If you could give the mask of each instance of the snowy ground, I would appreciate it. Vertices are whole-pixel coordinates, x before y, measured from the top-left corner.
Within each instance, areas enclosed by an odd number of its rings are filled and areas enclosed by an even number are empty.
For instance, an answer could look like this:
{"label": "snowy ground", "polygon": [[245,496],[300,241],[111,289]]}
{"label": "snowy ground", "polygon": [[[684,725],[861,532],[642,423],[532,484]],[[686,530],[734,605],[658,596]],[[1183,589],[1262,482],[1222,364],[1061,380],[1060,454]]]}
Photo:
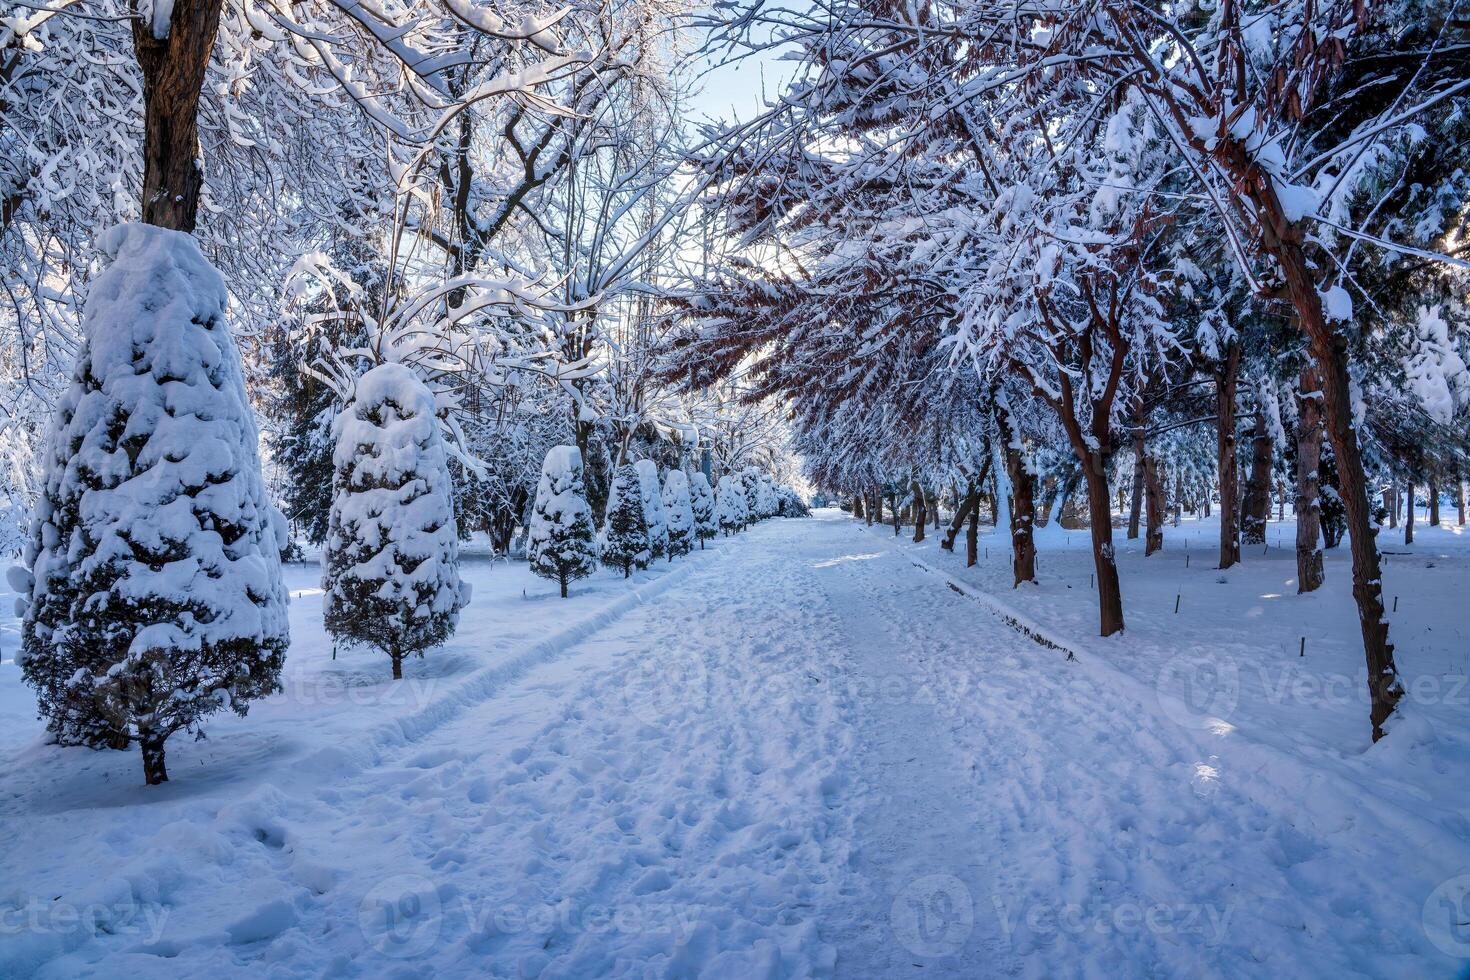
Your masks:
{"label": "snowy ground", "polygon": [[[1127,634],[1098,640],[1083,532],[1043,531],[1039,586],[1013,591],[998,547],[974,570],[939,550],[827,511],[810,521],[773,521],[631,581],[600,574],[563,602],[521,565],[472,564],[474,599],[453,642],[387,682],[387,659],[351,652],[334,661],[320,629],[314,569],[291,569],[293,643],[285,693],[255,706],[246,720],[217,717],[204,743],[170,742],[170,784],[144,788],[136,755],[46,747],[14,664],[15,623],[4,622],[0,698],[0,977],[18,976],[967,976],[1454,976],[1470,956],[1470,842],[1464,597],[1470,584],[1470,536],[1423,527],[1412,554],[1389,556],[1387,591],[1401,599],[1392,632],[1413,700],[1393,737],[1372,748],[1342,557],[1329,558],[1327,591],[1297,598],[1290,549],[1274,547],[1226,574],[1213,570],[1213,524],[1188,521],[1152,559],[1121,547]],[[1026,639],[1002,618],[1035,626],[1078,658]]]}

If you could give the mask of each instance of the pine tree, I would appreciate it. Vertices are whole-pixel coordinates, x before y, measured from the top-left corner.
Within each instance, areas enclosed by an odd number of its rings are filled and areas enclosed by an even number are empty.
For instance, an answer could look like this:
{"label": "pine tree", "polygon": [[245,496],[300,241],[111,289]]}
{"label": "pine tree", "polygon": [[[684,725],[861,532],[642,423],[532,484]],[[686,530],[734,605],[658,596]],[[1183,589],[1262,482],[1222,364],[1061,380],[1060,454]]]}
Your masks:
{"label": "pine tree", "polygon": [[749,520],[743,492],[732,476],[726,475],[719,480],[716,492],[716,512],[719,525],[727,536],[743,529]]}
{"label": "pine tree", "polygon": [[686,555],[692,550],[695,531],[695,522],[687,475],[680,469],[671,469],[666,478],[663,490],[663,503],[668,519],[669,552],[671,557]]}
{"label": "pine tree", "polygon": [[559,581],[562,598],[567,598],[569,581],[589,576],[595,569],[598,558],[591,512],[586,500],[580,452],[575,446],[555,446],[546,455],[537,491],[529,533],[528,551],[532,572]]}
{"label": "pine tree", "polygon": [[401,679],[403,659],[446,641],[456,628],[459,610],[469,601],[469,585],[460,581],[457,566],[457,537],[445,454],[433,393],[405,366],[391,363],[375,367],[357,380],[351,400],[334,421],[334,494],[325,557],[323,614],[328,632],[341,641],[375,646],[390,656],[394,679]]}
{"label": "pine tree", "polygon": [[243,716],[251,700],[277,692],[289,633],[278,556],[286,541],[285,522],[267,499],[260,473],[255,423],[245,394],[238,354],[225,322],[227,295],[223,278],[201,255],[191,235],[132,223],[109,230],[99,242],[112,263],[92,283],[84,314],[82,343],[72,383],[60,399],[44,460],[44,485],[37,504],[25,561],[32,571],[14,576],[25,589],[21,666],[52,736],[61,744],[117,747],[139,743],[148,784],[167,781],[164,742],[179,729],[201,734],[201,719],[225,705]]}
{"label": "pine tree", "polygon": [[691,480],[691,501],[695,522],[695,532],[702,550],[706,538],[715,536],[719,530],[719,523],[716,515],[715,498],[706,476],[702,471],[696,471]]}
{"label": "pine tree", "polygon": [[623,570],[626,578],[634,567],[645,568],[650,560],[648,549],[648,535],[641,495],[641,481],[633,464],[625,464],[616,470],[609,494],[601,556],[604,564]]}
{"label": "pine tree", "polygon": [[669,533],[666,514],[663,504],[657,464],[650,459],[637,460],[634,465],[640,481],[640,489],[648,535],[648,548],[651,560],[656,560],[669,554]]}

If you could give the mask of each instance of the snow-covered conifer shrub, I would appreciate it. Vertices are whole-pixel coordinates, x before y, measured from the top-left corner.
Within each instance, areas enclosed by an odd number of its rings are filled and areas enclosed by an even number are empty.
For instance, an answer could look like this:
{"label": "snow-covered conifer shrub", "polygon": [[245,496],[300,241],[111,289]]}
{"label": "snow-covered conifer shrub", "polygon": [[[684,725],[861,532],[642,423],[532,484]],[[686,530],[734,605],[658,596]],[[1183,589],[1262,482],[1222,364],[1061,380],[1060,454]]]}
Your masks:
{"label": "snow-covered conifer shrub", "polygon": [[390,656],[394,680],[402,677],[402,659],[447,641],[457,625],[458,613],[469,601],[469,586],[458,578],[457,537],[446,457],[433,394],[404,364],[378,365],[357,379],[349,402],[334,420],[334,492],[324,557],[324,618],[327,631],[343,642],[374,646]]}
{"label": "snow-covered conifer shrub", "polygon": [[558,581],[562,598],[568,597],[568,582],[592,575],[598,559],[592,515],[586,499],[581,456],[576,446],[554,446],[546,456],[536,494],[528,541],[528,552],[531,568],[536,574]]}
{"label": "snow-covered conifer shrub", "polygon": [[662,501],[662,494],[657,465],[652,460],[642,459],[634,464],[640,480],[644,516],[648,534],[648,548],[652,561],[669,554],[669,534],[666,514]]}
{"label": "snow-covered conifer shrub", "polygon": [[670,557],[686,555],[692,550],[695,531],[695,522],[687,475],[681,470],[672,468],[666,477],[663,490],[663,504],[667,515],[668,527],[668,545]]}
{"label": "snow-covered conifer shrub", "polygon": [[690,480],[691,488],[691,502],[695,523],[695,532],[702,550],[706,538],[716,536],[719,530],[714,493],[705,474],[697,470]]}
{"label": "snow-covered conifer shrub", "polygon": [[796,491],[789,487],[783,486],[777,489],[778,504],[777,513],[784,518],[810,517],[810,512],[808,505]]}
{"label": "snow-covered conifer shrub", "polygon": [[625,464],[616,470],[610,489],[606,514],[602,550],[602,560],[605,565],[623,570],[626,579],[633,569],[646,567],[651,558],[648,549],[648,535],[641,495],[642,482],[633,464]]}
{"label": "snow-covered conifer shrub", "polygon": [[180,729],[202,735],[201,719],[224,706],[243,716],[251,700],[277,692],[288,638],[287,601],[280,574],[280,553],[287,542],[285,521],[267,499],[260,472],[255,422],[245,394],[239,358],[225,321],[226,285],[188,234],[130,223],[105,232],[99,241],[111,264],[92,282],[83,318],[83,337],[71,384],[60,398],[43,461],[44,472],[23,568],[11,578],[24,597],[21,664],[52,736],[62,744],[118,747],[139,743],[148,784],[166,781],[164,742]]}
{"label": "snow-covered conifer shrub", "polygon": [[747,522],[748,516],[744,493],[733,477],[727,475],[720,478],[716,491],[716,513],[719,526],[727,536],[744,528]]}

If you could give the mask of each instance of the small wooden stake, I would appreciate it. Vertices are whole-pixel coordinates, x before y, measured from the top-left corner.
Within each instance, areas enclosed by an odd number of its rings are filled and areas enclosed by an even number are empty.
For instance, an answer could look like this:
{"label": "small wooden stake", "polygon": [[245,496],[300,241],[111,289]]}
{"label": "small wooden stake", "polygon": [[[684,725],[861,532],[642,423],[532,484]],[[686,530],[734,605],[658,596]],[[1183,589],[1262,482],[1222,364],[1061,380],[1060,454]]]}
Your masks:
{"label": "small wooden stake", "polygon": [[1399,597],[1396,595],[1394,598],[1393,607],[1392,611],[1396,613],[1399,600]]}
{"label": "small wooden stake", "polygon": [[1299,656],[1304,658],[1305,646],[1305,636],[1301,636],[1301,640]]}
{"label": "small wooden stake", "polygon": [[1174,610],[1175,614],[1177,614],[1179,610],[1181,596],[1178,594],[1176,594],[1176,602]]}

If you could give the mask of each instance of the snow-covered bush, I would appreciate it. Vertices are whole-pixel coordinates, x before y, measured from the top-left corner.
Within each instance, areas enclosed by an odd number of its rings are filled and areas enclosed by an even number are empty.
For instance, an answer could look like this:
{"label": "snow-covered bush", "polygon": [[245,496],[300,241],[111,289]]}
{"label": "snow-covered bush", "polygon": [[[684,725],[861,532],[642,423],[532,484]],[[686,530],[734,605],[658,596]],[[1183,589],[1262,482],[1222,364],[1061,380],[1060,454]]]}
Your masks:
{"label": "snow-covered bush", "polygon": [[705,538],[715,536],[719,530],[719,524],[716,512],[715,498],[707,477],[702,471],[696,471],[691,480],[691,502],[695,524],[695,533],[703,550]]}
{"label": "snow-covered bush", "polygon": [[748,514],[743,491],[732,476],[726,475],[719,480],[716,491],[716,513],[718,524],[727,536],[744,528],[748,521]]}
{"label": "snow-covered bush", "polygon": [[681,470],[672,468],[665,479],[663,491],[663,502],[668,522],[668,546],[670,557],[685,555],[692,550],[695,531],[695,522],[687,475]]}
{"label": "snow-covered bush", "polygon": [[589,576],[595,569],[597,558],[595,532],[590,509],[585,498],[581,454],[575,446],[555,446],[546,456],[537,490],[530,527],[528,549],[531,568],[536,574],[559,581],[562,598],[567,597],[569,581]]}
{"label": "snow-covered bush", "polygon": [[810,511],[807,504],[797,492],[789,487],[783,486],[778,488],[776,492],[778,501],[777,514],[784,518],[809,517]]}
{"label": "snow-covered bush", "polygon": [[669,536],[666,513],[663,504],[657,464],[650,459],[637,460],[634,465],[640,480],[641,494],[648,535],[648,548],[652,561],[668,554]]}
{"label": "snow-covered bush", "polygon": [[606,514],[601,555],[604,564],[624,571],[627,578],[633,569],[646,567],[651,559],[648,549],[648,534],[641,494],[642,482],[633,464],[625,464],[616,470],[610,489]]}
{"label": "snow-covered bush", "polygon": [[73,380],[59,401],[44,460],[44,486],[37,502],[24,569],[11,576],[24,601],[21,665],[52,735],[63,744],[122,747],[138,742],[148,784],[166,781],[164,741],[177,730],[199,732],[202,718],[224,706],[245,715],[249,701],[276,692],[288,639],[287,601],[280,574],[280,552],[287,543],[285,522],[267,499],[260,473],[255,422],[244,390],[239,359],[225,320],[227,297],[224,281],[187,234],[131,223],[107,231],[99,242],[112,263],[91,283]]}
{"label": "snow-covered bush", "polygon": [[394,679],[402,678],[402,660],[448,640],[469,597],[469,585],[460,581],[457,563],[457,539],[448,469],[433,393],[407,367],[391,362],[372,369],[358,379],[350,401],[334,421],[334,494],[324,558],[324,618],[327,631],[342,642],[373,645],[390,656]]}

